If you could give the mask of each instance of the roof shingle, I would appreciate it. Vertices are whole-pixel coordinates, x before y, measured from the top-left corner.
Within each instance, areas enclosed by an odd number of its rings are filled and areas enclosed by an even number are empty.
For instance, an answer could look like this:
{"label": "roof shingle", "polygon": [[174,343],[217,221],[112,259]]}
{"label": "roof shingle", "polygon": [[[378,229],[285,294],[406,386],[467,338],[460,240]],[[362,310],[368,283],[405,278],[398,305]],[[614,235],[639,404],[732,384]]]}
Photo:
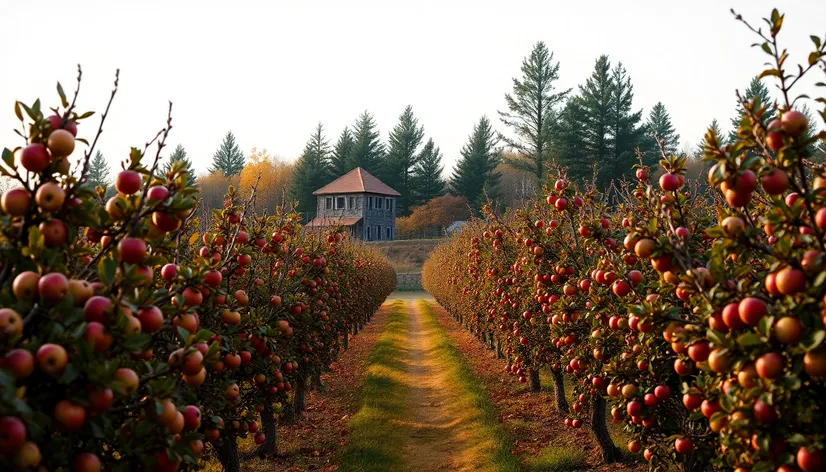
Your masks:
{"label": "roof shingle", "polygon": [[329,184],[313,192],[314,195],[340,194],[347,193],[370,193],[391,196],[400,196],[400,193],[393,189],[365,170],[359,167],[340,177]]}

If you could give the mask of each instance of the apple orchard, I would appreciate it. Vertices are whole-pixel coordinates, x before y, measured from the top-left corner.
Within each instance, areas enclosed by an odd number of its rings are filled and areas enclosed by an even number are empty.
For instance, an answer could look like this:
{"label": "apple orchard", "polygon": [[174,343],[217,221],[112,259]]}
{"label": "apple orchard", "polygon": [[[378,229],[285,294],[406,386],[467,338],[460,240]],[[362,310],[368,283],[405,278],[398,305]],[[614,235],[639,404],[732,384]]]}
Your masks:
{"label": "apple orchard", "polygon": [[[562,168],[548,182],[544,198],[502,215],[489,205],[482,216],[437,249],[423,270],[424,285],[459,322],[507,360],[507,372],[538,391],[546,373],[556,392],[556,406],[567,427],[590,428],[606,462],[618,461],[623,451],[612,440],[605,421],[621,422],[632,438],[623,448],[647,461],[653,470],[789,471],[826,471],[826,352],[824,322],[826,311],[826,178],[823,165],[808,161],[808,148],[826,139],[821,127],[826,116],[826,98],[816,98],[818,123],[810,123],[796,107],[795,85],[810,80],[820,92],[826,85],[826,40],[812,36],[814,49],[800,67],[787,64],[787,53],[776,41],[784,18],[775,11],[760,31],[751,27],[771,65],[760,75],[778,83],[779,103],[740,100],[746,112],[732,143],[722,146],[712,129],[705,136],[704,153],[708,183],[685,181],[686,159],[663,155],[658,169],[635,165],[624,185],[607,190],[568,180]],[[762,118],[773,107],[780,118],[770,121]],[[566,401],[565,388],[574,388],[573,403]]]}
{"label": "apple orchard", "polygon": [[269,214],[254,213],[255,188],[244,202],[231,187],[222,206],[203,222],[197,209],[198,196],[182,165],[160,173],[158,164],[172,120],[143,149],[133,148],[115,180],[117,194],[105,201],[103,190],[85,184],[90,159],[110,106],[100,115],[97,133],[85,133],[91,113],[80,113],[58,84],[59,106],[46,112],[39,101],[15,104],[23,145],[3,151],[3,173],[18,185],[2,195],[0,298],[0,470],[144,470],[167,471],[199,469],[212,456],[227,470],[239,470],[238,439],[252,437],[262,453],[275,453],[275,415],[301,409],[308,378],[316,378],[346,345],[348,333],[356,334],[395,287],[395,274],[382,256],[334,231],[322,234],[301,231],[299,216],[286,207],[270,209]]}

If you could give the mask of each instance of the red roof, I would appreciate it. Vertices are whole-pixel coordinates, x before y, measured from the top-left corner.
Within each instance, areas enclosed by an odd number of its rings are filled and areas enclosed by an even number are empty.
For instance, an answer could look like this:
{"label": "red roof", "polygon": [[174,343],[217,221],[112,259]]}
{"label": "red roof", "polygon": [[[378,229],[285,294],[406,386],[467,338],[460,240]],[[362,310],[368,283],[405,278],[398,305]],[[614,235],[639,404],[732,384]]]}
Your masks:
{"label": "red roof", "polygon": [[371,193],[390,196],[400,196],[400,193],[385,184],[362,168],[358,167],[325,186],[312,193],[316,195],[354,193]]}
{"label": "red roof", "polygon": [[355,224],[363,218],[360,217],[316,217],[305,226],[312,227],[319,227],[342,226],[350,226]]}

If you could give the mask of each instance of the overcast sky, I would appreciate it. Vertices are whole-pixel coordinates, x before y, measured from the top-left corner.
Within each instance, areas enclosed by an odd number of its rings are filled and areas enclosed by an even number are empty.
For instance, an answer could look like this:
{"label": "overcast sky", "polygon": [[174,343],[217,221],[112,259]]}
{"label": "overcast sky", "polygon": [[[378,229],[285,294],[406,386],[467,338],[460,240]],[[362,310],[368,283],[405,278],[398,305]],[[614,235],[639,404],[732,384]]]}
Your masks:
{"label": "overcast sky", "polygon": [[[58,104],[54,85],[59,79],[67,91],[73,89],[77,63],[85,70],[79,110],[103,110],[116,68],[121,68],[121,85],[99,146],[114,170],[132,146],[141,146],[164,125],[168,99],[174,103],[171,145],[183,143],[199,174],[205,172],[226,131],[232,130],[245,153],[256,146],[289,160],[296,159],[318,120],[324,124],[330,142],[365,109],[375,115],[384,140],[406,105],[411,104],[426,133],[441,147],[448,170],[456,162],[461,148],[479,117],[487,114],[502,131],[497,115],[525,56],[536,41],[545,41],[561,64],[559,88],[575,87],[588,77],[600,53],[625,64],[635,89],[635,108],[647,111],[658,101],[664,102],[684,143],[696,144],[714,117],[727,127],[734,113],[734,92],[760,71],[765,55],[749,46],[756,38],[727,11],[733,6],[755,25],[778,3],[786,14],[783,38],[795,62],[804,60],[812,46],[808,35],[826,33],[826,0],[634,1],[481,1],[426,0],[406,1],[184,1],[0,0],[0,146],[15,147],[21,142],[11,131],[16,125],[12,104],[18,99],[28,103],[41,96],[47,104]],[[90,137],[97,125],[96,117],[82,125],[80,135]]]}

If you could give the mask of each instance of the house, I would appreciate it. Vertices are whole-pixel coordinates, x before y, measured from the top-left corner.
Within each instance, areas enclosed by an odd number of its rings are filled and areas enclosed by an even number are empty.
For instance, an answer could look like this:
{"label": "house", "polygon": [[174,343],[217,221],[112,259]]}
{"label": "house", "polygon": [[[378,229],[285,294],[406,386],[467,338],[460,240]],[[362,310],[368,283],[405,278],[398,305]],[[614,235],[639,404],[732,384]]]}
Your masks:
{"label": "house", "polygon": [[366,241],[393,240],[395,236],[395,223],[396,199],[400,194],[363,169],[359,167],[340,177],[329,184],[312,193],[317,196],[317,216],[306,225],[310,228],[322,228],[332,226],[346,227],[353,236]]}
{"label": "house", "polygon": [[462,220],[456,221],[455,221],[445,228],[445,233],[448,235],[452,235],[457,232],[461,230],[467,223],[467,221]]}

